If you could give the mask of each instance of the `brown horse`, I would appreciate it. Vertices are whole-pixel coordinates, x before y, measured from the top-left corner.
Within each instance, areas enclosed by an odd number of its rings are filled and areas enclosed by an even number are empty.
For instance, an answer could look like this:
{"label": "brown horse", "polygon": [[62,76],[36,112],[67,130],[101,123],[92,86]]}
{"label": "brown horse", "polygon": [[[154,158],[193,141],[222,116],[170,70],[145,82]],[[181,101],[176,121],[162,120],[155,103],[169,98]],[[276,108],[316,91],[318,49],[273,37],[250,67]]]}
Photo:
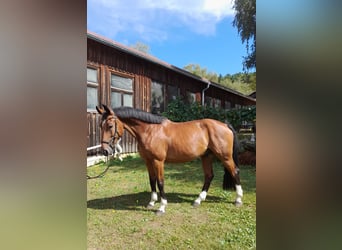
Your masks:
{"label": "brown horse", "polygon": [[237,206],[242,205],[242,200],[243,192],[240,183],[237,152],[238,148],[235,132],[231,126],[215,120],[209,119],[196,120],[187,122],[173,122],[164,117],[155,115],[136,109],[125,107],[117,108],[113,110],[103,104],[103,108],[96,107],[97,111],[102,115],[101,132],[101,143],[104,155],[112,154],[113,152],[109,142],[118,140],[125,129],[136,138],[138,145],[138,151],[145,162],[148,170],[151,189],[151,199],[147,206],[149,208],[153,208],[158,198],[156,190],[156,183],[160,192],[161,200],[161,205],[156,214],[164,214],[167,202],[164,190],[164,162],[177,163],[181,163],[193,160],[198,157],[201,157],[204,174],[204,183],[202,191],[194,202],[194,206],[199,206],[201,202],[205,200],[209,187],[214,176],[212,165],[215,156],[223,163],[225,171],[223,185],[223,189],[235,188],[237,196],[235,202]]}

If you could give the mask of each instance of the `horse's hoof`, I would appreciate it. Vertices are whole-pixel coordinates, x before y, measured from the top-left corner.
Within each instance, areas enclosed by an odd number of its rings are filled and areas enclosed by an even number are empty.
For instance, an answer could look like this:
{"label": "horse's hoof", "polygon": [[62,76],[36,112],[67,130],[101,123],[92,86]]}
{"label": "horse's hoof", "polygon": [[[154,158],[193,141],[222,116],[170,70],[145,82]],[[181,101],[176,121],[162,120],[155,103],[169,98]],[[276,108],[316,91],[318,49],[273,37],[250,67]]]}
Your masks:
{"label": "horse's hoof", "polygon": [[200,205],[201,204],[197,202],[193,202],[193,208],[198,208]]}
{"label": "horse's hoof", "polygon": [[165,212],[160,210],[158,210],[154,213],[158,216],[160,216],[165,214]]}
{"label": "horse's hoof", "polygon": [[155,207],[153,206],[148,204],[146,207],[146,209],[150,209],[149,210]]}
{"label": "horse's hoof", "polygon": [[241,202],[235,201],[235,206],[237,207],[241,207],[243,203]]}

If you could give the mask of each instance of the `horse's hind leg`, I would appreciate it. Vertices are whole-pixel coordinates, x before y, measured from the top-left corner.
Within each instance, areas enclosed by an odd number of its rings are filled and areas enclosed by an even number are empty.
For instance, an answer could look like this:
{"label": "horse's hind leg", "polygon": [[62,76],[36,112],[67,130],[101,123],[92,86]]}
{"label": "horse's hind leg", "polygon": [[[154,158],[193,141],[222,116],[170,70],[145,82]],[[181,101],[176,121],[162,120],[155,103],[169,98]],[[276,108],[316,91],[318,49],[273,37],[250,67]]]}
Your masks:
{"label": "horse's hind leg", "polygon": [[200,205],[202,201],[203,201],[206,199],[207,193],[209,189],[211,182],[214,176],[213,171],[212,162],[213,164],[214,155],[210,153],[207,153],[201,157],[202,162],[202,166],[204,174],[204,184],[202,188],[202,191],[197,199],[194,201],[193,206],[196,207]]}
{"label": "horse's hind leg", "polygon": [[228,159],[230,160],[223,161],[224,166],[226,170],[225,173],[224,182],[229,182],[233,181],[235,185],[236,192],[236,196],[235,205],[237,206],[241,206],[242,204],[243,191],[241,186],[239,174],[239,170],[238,166],[236,166],[233,159]]}

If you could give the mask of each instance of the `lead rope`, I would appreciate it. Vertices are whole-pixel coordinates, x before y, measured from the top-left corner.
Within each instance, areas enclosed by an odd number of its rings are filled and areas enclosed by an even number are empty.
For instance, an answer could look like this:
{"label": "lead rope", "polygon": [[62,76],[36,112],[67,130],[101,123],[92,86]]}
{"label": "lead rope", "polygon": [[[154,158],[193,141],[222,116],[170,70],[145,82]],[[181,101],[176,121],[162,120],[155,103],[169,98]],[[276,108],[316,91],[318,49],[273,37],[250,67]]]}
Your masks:
{"label": "lead rope", "polygon": [[87,179],[93,179],[103,177],[104,175],[108,170],[110,166],[109,161],[109,156],[106,157],[106,162],[107,166],[105,170],[99,174],[95,176],[89,176],[87,173]]}
{"label": "lead rope", "polygon": [[[122,147],[120,145],[121,138],[117,130],[117,117],[115,120],[115,128],[114,137],[108,142],[109,146],[113,149],[113,148],[112,144],[116,135],[118,135],[119,137],[118,141],[115,143],[114,148],[113,155],[115,158],[119,158],[120,162],[121,161],[123,160],[121,156],[122,151]],[[108,170],[110,166],[109,161],[109,156],[106,156],[106,162],[107,166],[106,168],[103,172],[98,175],[94,176],[89,176],[87,173],[87,179],[93,179],[103,177],[104,175]],[[106,141],[105,143],[107,143]]]}
{"label": "lead rope", "polygon": [[[87,173],[87,179],[90,180],[88,179],[93,179],[103,177],[108,170],[110,166],[109,162],[110,158],[109,157],[111,156],[107,155],[106,158],[106,165],[107,165],[104,171],[99,174],[95,176],[89,176]],[[113,139],[108,143],[110,146],[111,148],[112,146]],[[115,158],[115,155],[114,156]]]}
{"label": "lead rope", "polygon": [[[115,145],[114,144],[114,148],[113,155],[109,156],[106,156],[106,164],[107,166],[105,170],[99,174],[95,176],[89,176],[87,173],[87,179],[93,179],[103,177],[108,170],[110,166],[109,161],[110,163],[110,161],[109,157],[114,156],[112,157],[117,158],[121,161],[123,161],[122,156],[121,158],[122,148],[119,143],[121,140],[121,138],[119,138],[119,139]],[[111,141],[110,144],[111,146]]]}

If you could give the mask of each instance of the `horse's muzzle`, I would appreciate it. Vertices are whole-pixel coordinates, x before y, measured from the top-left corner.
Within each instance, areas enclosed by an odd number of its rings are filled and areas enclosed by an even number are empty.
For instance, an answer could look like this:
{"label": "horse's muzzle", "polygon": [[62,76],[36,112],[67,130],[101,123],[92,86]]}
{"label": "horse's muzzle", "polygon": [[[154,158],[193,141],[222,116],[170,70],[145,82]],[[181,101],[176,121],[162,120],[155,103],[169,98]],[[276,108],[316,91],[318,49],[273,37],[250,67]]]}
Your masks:
{"label": "horse's muzzle", "polygon": [[111,147],[105,147],[107,148],[103,148],[103,155],[108,156],[108,155],[112,155],[113,153],[113,149],[112,151]]}

